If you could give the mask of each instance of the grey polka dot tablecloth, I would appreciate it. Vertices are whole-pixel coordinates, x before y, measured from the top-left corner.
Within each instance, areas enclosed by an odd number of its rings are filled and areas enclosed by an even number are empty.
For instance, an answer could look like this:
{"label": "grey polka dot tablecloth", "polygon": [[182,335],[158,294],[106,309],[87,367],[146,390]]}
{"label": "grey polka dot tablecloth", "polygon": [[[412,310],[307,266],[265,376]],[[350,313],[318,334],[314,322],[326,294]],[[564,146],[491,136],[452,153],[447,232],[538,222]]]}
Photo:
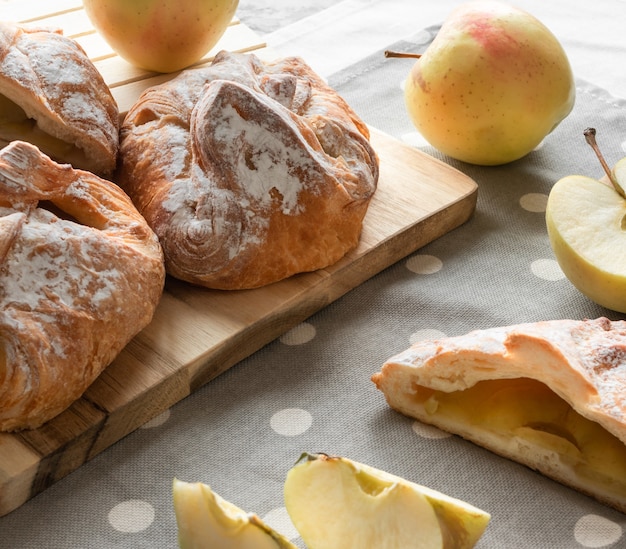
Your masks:
{"label": "grey polka dot tablecloth", "polygon": [[[319,451],[350,457],[469,502],[493,514],[479,549],[558,549],[626,547],[626,516],[532,471],[458,438],[392,412],[369,378],[386,359],[420,339],[465,333],[473,329],[560,318],[624,317],[592,303],[573,288],[557,266],[547,238],[544,219],[546,199],[552,185],[563,176],[575,173],[601,177],[601,169],[581,132],[593,125],[609,164],[626,155],[626,44],[608,12],[626,21],[624,0],[601,0],[564,19],[558,13],[575,13],[578,2],[519,2],[522,7],[545,14],[572,55],[577,72],[577,103],[571,115],[527,158],[502,167],[482,168],[453,161],[434,150],[417,135],[403,108],[402,84],[412,60],[386,60],[382,50],[420,51],[432,40],[444,15],[457,2],[445,1],[417,10],[411,0],[320,2],[314,8],[303,1],[241,0],[239,17],[284,54],[310,52],[311,58],[323,61],[326,42],[315,48],[316,24],[344,29],[345,46],[337,40],[338,56],[319,65],[323,74],[369,124],[448,163],[473,178],[479,186],[476,214],[465,224],[391,266],[234,367],[13,512],[0,519],[0,549],[35,548],[176,548],[176,526],[171,498],[171,479],[205,482],[224,498],[264,518],[300,547],[304,547],[285,512],[282,491],[285,474],[303,451]],[[376,8],[381,18],[381,36],[360,36],[355,31]],[[384,16],[403,5],[414,20],[389,29]],[[603,72],[594,61],[596,43],[610,48],[611,61]],[[592,38],[581,33],[593,8],[603,15]],[[300,29],[311,28],[310,37]]]}

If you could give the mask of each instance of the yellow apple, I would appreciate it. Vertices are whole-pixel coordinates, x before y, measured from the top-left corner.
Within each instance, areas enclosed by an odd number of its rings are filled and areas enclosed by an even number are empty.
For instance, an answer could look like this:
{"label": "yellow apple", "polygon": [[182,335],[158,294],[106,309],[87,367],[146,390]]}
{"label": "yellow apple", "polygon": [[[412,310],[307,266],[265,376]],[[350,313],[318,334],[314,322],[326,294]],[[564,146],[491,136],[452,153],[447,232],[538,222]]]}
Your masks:
{"label": "yellow apple", "polygon": [[458,5],[444,22],[432,43],[414,64],[405,83],[405,99],[407,110],[416,128],[432,146],[453,158],[477,165],[499,165],[519,159],[532,151],[570,112],[575,102],[575,85],[570,63],[562,46],[549,29],[531,14],[496,0],[477,0]]}
{"label": "yellow apple", "polygon": [[179,545],[181,549],[198,549],[209,548],[232,549],[298,549],[291,542],[266,524],[255,514],[247,513],[238,507],[222,498],[207,485],[199,482],[189,483],[174,478],[173,487],[173,501],[178,530]]}
{"label": "yellow apple", "polygon": [[468,549],[474,546],[483,533],[490,519],[489,514],[464,502],[369,466],[341,457],[332,457],[322,454],[304,454],[298,463],[288,472],[284,487],[285,505],[293,523],[299,532],[308,549],[364,549],[368,548],[403,549]]}
{"label": "yellow apple", "polygon": [[197,61],[211,49],[219,41],[233,17],[238,6],[238,0],[83,0],[85,11],[96,29],[108,43],[120,56],[138,67],[157,72],[171,72],[185,68]]}
{"label": "yellow apple", "polygon": [[[550,192],[546,209],[546,225],[550,243],[556,258],[564,274],[577,289],[599,305],[626,314],[626,201],[610,183],[582,175],[570,175],[556,182]],[[626,187],[626,157],[616,164],[612,175],[622,187]]]}

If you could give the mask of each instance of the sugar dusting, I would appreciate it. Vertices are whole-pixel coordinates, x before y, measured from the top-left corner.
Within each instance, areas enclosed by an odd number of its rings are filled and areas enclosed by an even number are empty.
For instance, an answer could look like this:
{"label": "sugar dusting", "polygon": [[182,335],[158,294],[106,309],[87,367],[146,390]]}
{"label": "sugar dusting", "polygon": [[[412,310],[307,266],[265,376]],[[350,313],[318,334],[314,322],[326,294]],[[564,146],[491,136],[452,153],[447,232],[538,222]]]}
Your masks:
{"label": "sugar dusting", "polygon": [[23,108],[27,116],[35,120],[41,130],[85,150],[97,165],[106,160],[94,156],[112,153],[117,149],[118,119],[117,106],[100,74],[74,40],[60,34],[43,30],[35,32],[23,31],[21,27],[6,23],[0,23],[0,31],[3,40],[11,44],[0,59],[0,70],[6,80],[12,80],[14,84],[6,89],[7,97],[10,89],[10,99]]}
{"label": "sugar dusting", "polygon": [[572,337],[582,357],[581,364],[585,371],[597,388],[601,400],[598,407],[611,416],[621,422],[626,421],[626,321],[620,321],[610,322],[606,319],[598,319],[594,321],[588,321],[580,329],[572,331]]}
{"label": "sugar dusting", "polygon": [[[458,336],[419,342],[388,360],[388,362],[410,368],[417,382],[441,390],[460,390],[482,379],[500,379],[510,377],[530,377],[542,382],[557,392],[556,385],[565,392],[572,391],[567,400],[576,403],[577,410],[590,419],[599,416],[614,418],[622,426],[626,421],[626,321],[609,321],[606,317],[593,320],[558,320],[479,330]],[[536,338],[548,347],[563,355],[570,367],[561,371],[555,370],[563,363],[559,360],[532,364],[507,361],[516,351],[510,348],[509,339],[522,334],[532,340]],[[481,361],[491,356],[489,367]],[[585,383],[590,388],[581,390]]]}
{"label": "sugar dusting", "polygon": [[[220,52],[210,66],[192,71],[184,71],[174,78],[146,90],[129,111],[122,125],[120,184],[131,196],[161,241],[170,275],[211,287],[232,288],[288,277],[300,268],[309,270],[325,266],[354,243],[359,215],[376,189],[379,162],[367,139],[368,132],[347,104],[298,58],[287,58],[268,64],[251,54]],[[296,227],[327,215],[331,224],[320,228],[320,241],[333,241],[327,253],[314,246],[304,247],[296,235],[304,234]],[[269,267],[251,268],[263,253],[262,248],[293,249],[293,253],[271,252],[276,258]],[[349,221],[336,214],[335,202],[355,205],[346,217],[354,220],[354,234],[347,234]],[[341,234],[332,234],[338,224]]]}
{"label": "sugar dusting", "polygon": [[[194,81],[195,74],[180,75],[193,81],[175,88],[179,104],[172,104],[171,98],[159,98],[158,108],[179,113],[179,123],[159,124],[159,133],[150,137],[164,143],[159,149],[159,162],[163,167],[163,175],[171,184],[163,202],[163,207],[178,224],[179,234],[184,231],[207,258],[221,252],[230,261],[243,251],[261,243],[268,228],[270,212],[276,210],[291,217],[303,213],[299,197],[304,188],[316,192],[315,185],[318,181],[312,175],[319,169],[312,157],[312,151],[300,142],[293,142],[285,138],[285,134],[295,135],[299,133],[287,115],[279,119],[270,109],[262,121],[245,118],[238,108],[223,98],[236,93],[239,102],[245,103],[247,109],[266,108],[255,95],[255,77],[250,70],[238,72],[235,85],[222,79],[222,69],[219,65],[206,73],[204,86]],[[196,156],[212,156],[207,162],[211,167],[201,166]],[[281,102],[289,103],[290,92],[281,95]],[[219,93],[224,86],[232,86],[224,96]],[[177,242],[177,246],[187,246],[191,242]],[[189,109],[185,114],[179,112],[184,105]],[[189,148],[189,141],[195,142],[196,148]]]}
{"label": "sugar dusting", "polygon": [[116,269],[102,267],[102,260],[98,259],[101,252],[101,239],[95,230],[59,218],[44,209],[36,209],[30,214],[3,265],[1,278],[0,307],[5,310],[15,307],[37,310],[45,302],[52,302],[73,309],[92,311],[103,301],[110,299],[114,293],[120,274]]}
{"label": "sugar dusting", "polygon": [[[212,122],[216,129],[215,138],[219,146],[227,148],[227,156],[236,159],[235,176],[245,194],[250,199],[263,208],[269,208],[274,203],[276,196],[272,191],[277,191],[281,205],[280,209],[286,215],[297,215],[301,211],[298,204],[298,197],[303,188],[303,181],[294,167],[306,170],[307,164],[311,164],[310,159],[300,148],[287,146],[280,137],[266,130],[253,121],[246,120],[231,106],[226,106],[220,113],[220,117]],[[240,147],[244,147],[244,151],[236,151]]]}

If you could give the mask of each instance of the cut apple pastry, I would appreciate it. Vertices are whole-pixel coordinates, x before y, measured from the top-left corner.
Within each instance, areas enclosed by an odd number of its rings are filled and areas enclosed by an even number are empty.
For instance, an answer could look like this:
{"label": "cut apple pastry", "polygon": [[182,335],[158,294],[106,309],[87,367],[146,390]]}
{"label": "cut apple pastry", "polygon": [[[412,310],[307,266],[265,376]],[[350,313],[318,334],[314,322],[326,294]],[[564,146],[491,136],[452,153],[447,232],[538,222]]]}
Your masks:
{"label": "cut apple pastry", "polygon": [[389,359],[372,379],[391,407],[399,412],[463,437],[500,455],[523,464],[626,513],[626,322],[599,318],[592,320],[554,320],[474,331],[465,335],[420,342]]}

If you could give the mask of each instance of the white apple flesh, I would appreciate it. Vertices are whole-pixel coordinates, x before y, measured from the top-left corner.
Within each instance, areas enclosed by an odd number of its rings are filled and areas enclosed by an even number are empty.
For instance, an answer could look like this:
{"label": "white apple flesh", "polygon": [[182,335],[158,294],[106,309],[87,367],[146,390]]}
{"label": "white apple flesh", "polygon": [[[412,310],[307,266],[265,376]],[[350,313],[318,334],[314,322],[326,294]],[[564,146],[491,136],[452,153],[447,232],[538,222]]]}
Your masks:
{"label": "white apple flesh", "polygon": [[[582,293],[598,304],[611,310],[626,313],[626,201],[610,184],[593,178],[572,174],[557,181],[550,192],[546,210],[546,225],[551,246],[562,271],[573,285]],[[616,164],[612,173],[622,187],[626,186],[626,157]]]}
{"label": "white apple flesh", "polygon": [[220,40],[238,8],[238,0],[82,0],[85,10],[93,25],[113,50],[130,63],[144,69],[163,73],[176,71],[188,67],[200,59]]}
{"label": "white apple flesh", "polygon": [[468,549],[474,546],[483,533],[490,519],[489,514],[466,503],[374,468],[345,458],[327,456],[323,454],[307,455],[288,472],[284,488],[285,505],[293,523],[299,532],[308,549],[357,549],[370,548],[401,549]]}

